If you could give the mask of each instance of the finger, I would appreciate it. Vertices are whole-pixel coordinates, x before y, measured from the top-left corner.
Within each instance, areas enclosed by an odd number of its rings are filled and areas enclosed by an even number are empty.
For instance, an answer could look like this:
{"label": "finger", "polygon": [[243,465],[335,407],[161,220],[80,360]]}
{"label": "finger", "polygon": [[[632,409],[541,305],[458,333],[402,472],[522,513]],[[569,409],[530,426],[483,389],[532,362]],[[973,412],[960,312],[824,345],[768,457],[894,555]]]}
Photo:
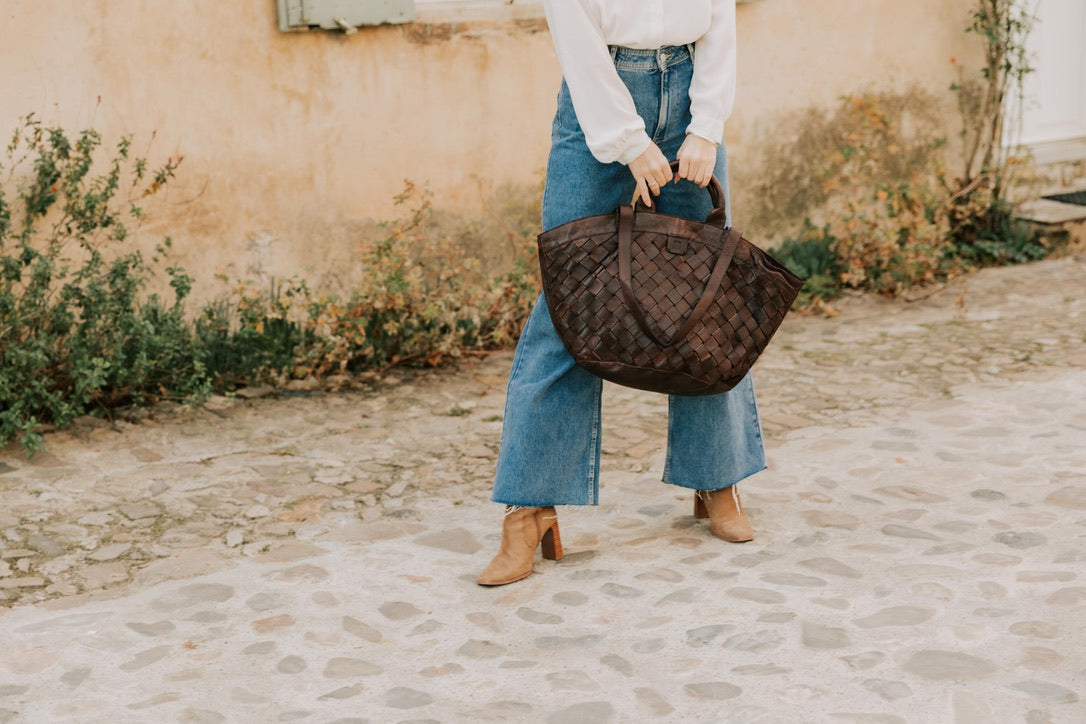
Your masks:
{"label": "finger", "polygon": [[679,167],[675,179],[683,178],[688,179],[692,170],[691,168],[691,164],[685,156],[680,156],[679,161]]}
{"label": "finger", "polygon": [[637,183],[638,191],[642,201],[646,206],[651,207],[652,205],[651,197],[645,179],[639,179]]}
{"label": "finger", "polygon": [[708,185],[711,177],[711,168],[707,162],[701,165],[698,171],[698,176],[697,181],[698,185],[704,188]]}
{"label": "finger", "polygon": [[665,161],[663,165],[656,170],[655,178],[661,187],[667,183],[671,178],[671,173],[672,175],[670,164]]}

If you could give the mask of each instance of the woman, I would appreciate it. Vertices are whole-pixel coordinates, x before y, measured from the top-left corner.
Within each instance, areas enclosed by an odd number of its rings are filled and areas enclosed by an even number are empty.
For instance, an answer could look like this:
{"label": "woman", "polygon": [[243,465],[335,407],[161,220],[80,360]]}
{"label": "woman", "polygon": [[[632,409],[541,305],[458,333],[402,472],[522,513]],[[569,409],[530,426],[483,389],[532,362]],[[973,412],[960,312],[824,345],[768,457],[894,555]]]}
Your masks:
{"label": "woman", "polygon": [[[736,81],[735,0],[544,0],[545,11],[564,78],[558,98],[542,210],[544,231],[578,218],[610,212],[636,194],[663,213],[704,221],[712,206],[705,188],[714,173],[727,190],[726,155],[721,145],[724,123],[732,110]],[[530,315],[517,348],[509,380],[501,446],[492,500],[506,504],[500,551],[478,578],[479,585],[504,585],[531,575],[535,549],[542,543],[544,557],[555,560],[563,556],[554,506],[598,503],[601,380],[573,363],[553,327],[542,296]],[[752,539],[752,530],[739,501],[736,483],[766,467],[754,391],[749,376],[729,392],[709,397],[669,397],[668,447],[662,481],[695,491],[695,515],[709,518],[712,534],[734,543]],[[671,157],[680,162],[674,174],[669,166]]]}

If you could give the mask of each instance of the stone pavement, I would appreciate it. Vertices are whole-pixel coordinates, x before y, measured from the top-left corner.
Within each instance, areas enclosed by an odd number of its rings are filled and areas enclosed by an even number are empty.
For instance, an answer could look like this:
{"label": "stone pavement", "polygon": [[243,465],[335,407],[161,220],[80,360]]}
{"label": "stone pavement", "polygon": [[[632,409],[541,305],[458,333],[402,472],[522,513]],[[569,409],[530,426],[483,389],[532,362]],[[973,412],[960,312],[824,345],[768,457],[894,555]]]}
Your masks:
{"label": "stone pavement", "polygon": [[863,297],[844,301],[833,318],[791,317],[756,371],[771,468],[742,485],[757,539],[741,546],[717,541],[691,515],[691,495],[660,484],[666,405],[659,397],[614,387],[606,389],[601,506],[558,509],[567,556],[559,563],[537,560],[536,575],[510,586],[484,590],[472,582],[497,547],[502,511],[486,501],[500,429],[507,353],[467,363],[455,372],[390,375],[373,390],[249,400],[218,398],[202,410],[158,407],[148,416],[108,425],[91,420],[49,437],[48,452],[28,461],[9,446],[0,456],[0,722],[540,721],[899,722],[1086,722],[1086,258],[983,271],[911,303]]}

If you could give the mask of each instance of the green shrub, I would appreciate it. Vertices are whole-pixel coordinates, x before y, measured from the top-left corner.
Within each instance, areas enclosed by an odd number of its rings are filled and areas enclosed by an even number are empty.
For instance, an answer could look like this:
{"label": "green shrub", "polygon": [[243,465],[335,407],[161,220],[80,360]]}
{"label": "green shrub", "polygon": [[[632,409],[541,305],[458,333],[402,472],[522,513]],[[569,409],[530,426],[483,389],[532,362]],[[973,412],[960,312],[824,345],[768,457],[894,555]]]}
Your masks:
{"label": "green shrub", "polygon": [[950,207],[952,229],[949,256],[971,266],[987,266],[1029,262],[1044,258],[1049,252],[1038,230],[1031,223],[1015,218],[1012,205],[1004,199],[982,194],[969,194],[952,200]]}
{"label": "green shrub", "polygon": [[180,269],[168,268],[175,299],[169,304],[155,296],[141,299],[147,280],[169,246],[168,238],[150,263],[134,248],[128,236],[138,227],[144,211],[136,204],[155,194],[170,179],[181,160],[171,158],[152,172],[143,159],[130,159],[130,138],[123,138],[104,161],[104,171],[98,172],[102,141],[97,131],[85,130],[72,139],[63,129],[47,127],[29,115],[15,131],[0,167],[0,337],[0,444],[16,437],[29,452],[40,446],[42,425],[63,425],[89,410],[159,397],[199,395],[208,387],[186,336],[181,304],[191,282]]}
{"label": "green shrub", "polygon": [[470,352],[503,348],[514,342],[540,290],[532,232],[519,229],[510,232],[515,253],[511,270],[492,277],[480,271],[480,260],[465,253],[457,238],[436,232],[430,221],[432,212],[429,196],[408,183],[396,203],[407,208],[402,218],[381,224],[382,235],[360,241],[357,259],[361,281],[345,295],[315,294],[300,279],[273,284],[267,292],[239,284],[228,302],[207,308],[196,329],[207,369],[221,381],[229,380],[222,371],[228,368],[240,373],[235,382],[256,377],[272,381],[286,377],[304,378],[384,369],[396,365],[437,366]]}
{"label": "green shrub", "polygon": [[834,298],[840,294],[841,286],[839,278],[840,268],[836,251],[836,240],[827,226],[820,228],[813,225],[809,220],[805,220],[804,227],[798,236],[785,239],[779,246],[772,250],[772,254],[793,272],[806,281],[796,301],[798,307],[807,307],[820,301]]}

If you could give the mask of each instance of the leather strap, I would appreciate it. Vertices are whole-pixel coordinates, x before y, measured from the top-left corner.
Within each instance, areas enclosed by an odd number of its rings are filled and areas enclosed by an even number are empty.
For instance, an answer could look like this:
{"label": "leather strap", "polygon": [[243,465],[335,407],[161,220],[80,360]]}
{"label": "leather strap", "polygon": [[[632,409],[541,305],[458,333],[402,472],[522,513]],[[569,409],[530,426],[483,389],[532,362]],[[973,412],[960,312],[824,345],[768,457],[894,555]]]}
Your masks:
{"label": "leather strap", "polygon": [[[726,203],[722,186],[719,180],[713,174],[707,187],[713,207],[706,219],[706,223],[724,227],[726,216]],[[656,212],[656,206],[649,207],[644,204],[636,190],[631,204],[639,211]],[[676,160],[669,163],[673,172],[677,172],[680,163]]]}
{"label": "leather strap", "polygon": [[619,209],[618,242],[619,281],[627,307],[631,312],[642,331],[657,344],[663,347],[669,347],[686,336],[702,317],[717,294],[739,243],[742,234],[734,229],[722,230],[721,234],[724,238],[724,243],[705,288],[693,310],[677,333],[667,340],[662,340],[654,334],[645,318],[643,309],[637,301],[632,288],[632,255],[633,233],[635,215],[633,205],[622,205]]}

